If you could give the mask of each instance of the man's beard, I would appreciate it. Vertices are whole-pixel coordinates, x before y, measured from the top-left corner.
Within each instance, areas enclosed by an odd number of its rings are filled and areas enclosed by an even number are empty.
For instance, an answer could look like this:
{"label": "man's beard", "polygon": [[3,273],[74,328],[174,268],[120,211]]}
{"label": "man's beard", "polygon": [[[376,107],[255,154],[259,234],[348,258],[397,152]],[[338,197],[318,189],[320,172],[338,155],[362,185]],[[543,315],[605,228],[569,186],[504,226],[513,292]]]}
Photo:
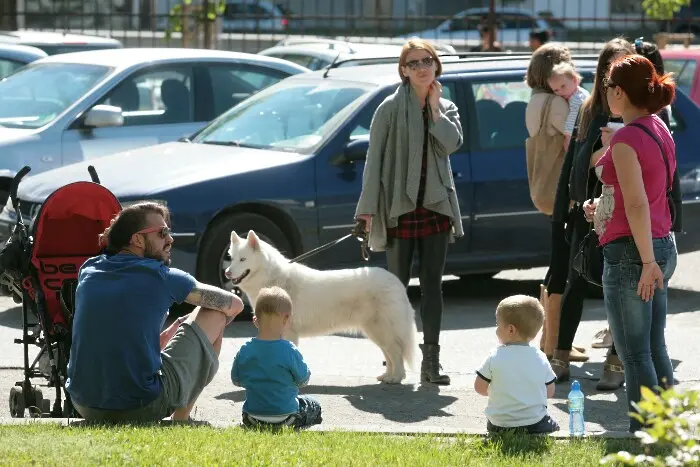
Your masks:
{"label": "man's beard", "polygon": [[169,266],[171,262],[170,258],[166,254],[163,250],[156,250],[151,243],[152,242],[147,242],[144,251],[144,257],[161,261],[167,266]]}

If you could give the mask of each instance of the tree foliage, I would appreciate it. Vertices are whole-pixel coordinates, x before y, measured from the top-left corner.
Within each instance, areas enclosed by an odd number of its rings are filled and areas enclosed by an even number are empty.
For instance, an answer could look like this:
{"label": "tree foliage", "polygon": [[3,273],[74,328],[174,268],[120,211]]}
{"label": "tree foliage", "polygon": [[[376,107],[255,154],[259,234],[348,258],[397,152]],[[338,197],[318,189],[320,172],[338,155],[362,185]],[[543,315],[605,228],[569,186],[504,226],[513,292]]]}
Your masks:
{"label": "tree foliage", "polygon": [[651,19],[662,20],[671,19],[675,13],[676,13],[684,6],[690,6],[691,0],[642,0],[642,7],[647,17]]}
{"label": "tree foliage", "polygon": [[658,394],[645,387],[641,387],[641,402],[633,405],[637,411],[629,415],[640,421],[644,426],[643,430],[635,433],[644,447],[644,452],[636,455],[623,451],[607,456],[601,460],[602,464],[667,467],[698,465],[700,461],[700,442],[698,438],[698,427],[700,427],[700,392],[696,390],[681,391],[671,388]]}

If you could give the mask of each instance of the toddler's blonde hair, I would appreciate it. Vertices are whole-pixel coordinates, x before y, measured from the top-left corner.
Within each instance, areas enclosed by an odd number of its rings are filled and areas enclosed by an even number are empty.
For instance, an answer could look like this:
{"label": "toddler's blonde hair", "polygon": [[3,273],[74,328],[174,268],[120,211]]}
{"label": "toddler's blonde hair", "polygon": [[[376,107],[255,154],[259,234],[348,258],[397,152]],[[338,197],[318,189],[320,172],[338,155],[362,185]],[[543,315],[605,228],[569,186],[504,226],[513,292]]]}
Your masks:
{"label": "toddler's blonde hair", "polygon": [[261,288],[256,301],[254,313],[256,318],[259,320],[264,316],[268,316],[274,314],[292,314],[292,301],[288,293],[283,289],[277,286]]}
{"label": "toddler's blonde hair", "polygon": [[531,296],[523,295],[513,295],[502,300],[498,305],[496,311],[496,317],[500,318],[501,322],[509,325],[513,325],[517,330],[520,336],[530,341],[536,337],[544,322],[544,310],[539,300]]}
{"label": "toddler's blonde hair", "polygon": [[580,84],[582,77],[576,70],[574,66],[571,62],[562,62],[553,66],[552,70],[550,74],[550,78],[557,76],[567,76],[573,79],[576,79]]}

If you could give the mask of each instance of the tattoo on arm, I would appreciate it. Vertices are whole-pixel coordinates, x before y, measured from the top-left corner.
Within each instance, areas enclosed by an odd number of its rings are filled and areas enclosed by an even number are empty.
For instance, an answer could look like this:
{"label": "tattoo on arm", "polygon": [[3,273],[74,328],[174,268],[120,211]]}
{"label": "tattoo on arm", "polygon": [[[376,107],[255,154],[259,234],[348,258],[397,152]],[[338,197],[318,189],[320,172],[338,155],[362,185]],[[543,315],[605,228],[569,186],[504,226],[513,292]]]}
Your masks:
{"label": "tattoo on arm", "polygon": [[190,304],[224,312],[230,311],[234,298],[234,294],[225,290],[207,284],[203,284],[198,282],[194,289],[190,292],[185,301]]}

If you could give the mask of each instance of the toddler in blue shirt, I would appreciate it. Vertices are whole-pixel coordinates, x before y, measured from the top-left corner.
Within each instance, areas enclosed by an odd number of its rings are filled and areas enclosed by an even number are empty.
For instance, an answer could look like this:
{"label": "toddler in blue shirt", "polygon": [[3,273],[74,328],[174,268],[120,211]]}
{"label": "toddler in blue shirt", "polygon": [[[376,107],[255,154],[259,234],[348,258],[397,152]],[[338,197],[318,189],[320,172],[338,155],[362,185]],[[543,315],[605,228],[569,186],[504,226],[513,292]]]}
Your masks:
{"label": "toddler in blue shirt", "polygon": [[278,287],[262,288],[256,300],[253,320],[258,330],[258,336],[250,340],[240,348],[234,360],[231,371],[232,384],[245,388],[246,396],[242,411],[243,425],[247,427],[274,426],[284,425],[300,428],[322,423],[320,403],[310,397],[298,394],[298,388],[308,384],[310,377],[310,371],[301,354],[294,344],[283,338],[284,332],[291,322],[292,302],[287,292]]}

